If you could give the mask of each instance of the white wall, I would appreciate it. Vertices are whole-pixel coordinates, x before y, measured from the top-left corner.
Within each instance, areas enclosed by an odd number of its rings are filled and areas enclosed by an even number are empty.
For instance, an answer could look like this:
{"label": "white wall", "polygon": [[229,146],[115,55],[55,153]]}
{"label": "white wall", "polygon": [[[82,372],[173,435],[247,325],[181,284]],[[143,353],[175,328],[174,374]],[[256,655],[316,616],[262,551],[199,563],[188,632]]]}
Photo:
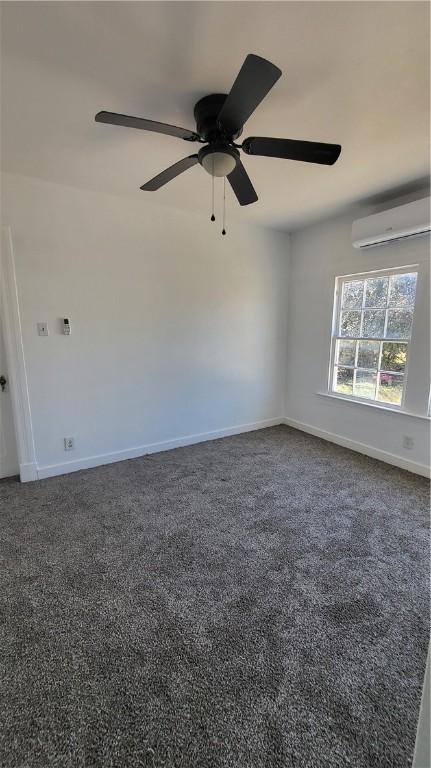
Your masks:
{"label": "white wall", "polygon": [[[3,222],[12,228],[37,460],[42,476],[74,468],[139,453],[146,446],[194,435],[279,420],[284,415],[291,424],[424,473],[429,462],[429,420],[323,397],[327,385],[335,276],[419,262],[422,275],[419,287],[421,342],[416,352],[416,380],[424,383],[418,389],[410,380],[408,411],[424,415],[427,405],[429,361],[428,256],[429,241],[423,238],[359,253],[351,247],[351,219],[370,211],[361,208],[294,233],[290,238],[285,234],[233,223],[226,238],[205,218],[157,206],[149,199],[116,197],[3,173]],[[71,318],[72,334],[68,339],[60,333],[59,317]],[[49,338],[37,337],[36,322],[49,322]],[[64,436],[75,437],[75,451],[63,451]],[[415,446],[410,451],[402,447],[402,435],[413,436]]]}
{"label": "white wall", "polygon": [[[226,237],[206,218],[156,206],[148,197],[122,198],[94,193],[3,173],[3,220],[12,230],[37,461],[43,476],[66,468],[45,469],[71,460],[85,465],[87,459],[189,435],[278,419],[282,416],[286,362],[287,236],[259,228],[232,224]],[[72,332],[70,338],[60,334],[60,317],[70,317]],[[36,322],[48,321],[49,338],[37,337]],[[63,436],[75,437],[76,450],[64,453]]]}
{"label": "white wall", "polygon": [[[327,391],[335,277],[383,268],[420,264],[415,323],[416,344],[413,361],[413,347],[410,356],[410,369],[415,368],[415,383],[410,375],[406,408],[413,413],[426,414],[429,387],[429,237],[421,238],[359,252],[351,246],[351,225],[353,219],[372,212],[359,208],[353,211],[293,233],[290,241],[289,276],[287,397],[285,415],[290,422],[306,425],[314,432],[330,439],[331,435],[342,437],[345,445],[353,447],[359,443],[371,454],[384,459],[383,453],[400,465],[425,473],[429,462],[429,421],[384,410],[362,404],[354,404],[317,394]],[[414,448],[409,450],[402,447],[402,435],[414,437]]]}

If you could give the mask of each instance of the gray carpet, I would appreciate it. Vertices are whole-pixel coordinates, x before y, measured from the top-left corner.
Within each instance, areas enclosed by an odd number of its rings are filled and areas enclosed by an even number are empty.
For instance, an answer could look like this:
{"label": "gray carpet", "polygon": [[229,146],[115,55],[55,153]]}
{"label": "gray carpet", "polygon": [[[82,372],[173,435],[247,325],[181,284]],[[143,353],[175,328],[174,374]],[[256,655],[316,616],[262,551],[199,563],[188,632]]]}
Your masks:
{"label": "gray carpet", "polygon": [[426,480],[285,427],[277,427],[30,484],[0,483],[1,550],[5,558],[1,588],[2,622],[0,763],[3,768],[319,768],[404,768],[411,763],[428,639],[428,485]]}

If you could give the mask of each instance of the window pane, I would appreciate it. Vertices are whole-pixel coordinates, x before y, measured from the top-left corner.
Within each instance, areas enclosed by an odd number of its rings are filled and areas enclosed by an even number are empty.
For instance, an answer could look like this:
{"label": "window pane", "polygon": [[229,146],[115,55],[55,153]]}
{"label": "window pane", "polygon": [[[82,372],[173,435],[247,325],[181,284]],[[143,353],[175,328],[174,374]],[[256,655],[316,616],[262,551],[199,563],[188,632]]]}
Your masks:
{"label": "window pane", "polygon": [[415,273],[405,274],[395,275],[390,278],[389,306],[412,307],[414,304],[415,298],[417,274]]}
{"label": "window pane", "polygon": [[355,361],[356,341],[337,341],[337,363],[343,365],[354,366]]}
{"label": "window pane", "polygon": [[407,345],[402,343],[384,342],[382,346],[382,355],[380,368],[384,371],[404,372],[406,363]]}
{"label": "window pane", "polygon": [[404,376],[390,373],[380,373],[379,378],[378,394],[377,399],[380,401],[400,405],[402,400]]}
{"label": "window pane", "polygon": [[342,305],[343,308],[361,308],[362,303],[364,280],[352,281],[344,282],[343,286]]}
{"label": "window pane", "polygon": [[386,338],[410,339],[410,337],[413,314],[411,310],[402,310],[394,309],[392,310],[388,310],[388,317],[386,334]]}
{"label": "window pane", "polygon": [[378,278],[366,279],[365,300],[365,306],[370,307],[386,307],[387,300],[388,286],[389,281],[388,277],[382,277]]}
{"label": "window pane", "polygon": [[357,366],[363,368],[377,369],[378,365],[380,342],[368,341],[359,341],[358,352]]}
{"label": "window pane", "polygon": [[354,385],[353,392],[355,396],[364,398],[375,399],[377,373],[373,373],[368,371],[364,371],[357,369]]}
{"label": "window pane", "polygon": [[360,331],[361,313],[362,312],[354,311],[341,312],[340,335],[343,336],[350,336],[355,337],[359,336]]}
{"label": "window pane", "polygon": [[340,367],[335,369],[334,384],[334,390],[343,394],[352,394],[353,386],[353,369],[349,369]]}
{"label": "window pane", "polygon": [[337,279],[337,321],[331,385],[332,391],[348,397],[354,397],[400,406],[403,398],[409,341],[411,337],[416,288],[418,276],[417,272],[391,274],[385,269],[368,275]]}
{"label": "window pane", "polygon": [[363,330],[361,335],[365,337],[382,337],[384,333],[385,311],[383,310],[365,310],[364,315]]}

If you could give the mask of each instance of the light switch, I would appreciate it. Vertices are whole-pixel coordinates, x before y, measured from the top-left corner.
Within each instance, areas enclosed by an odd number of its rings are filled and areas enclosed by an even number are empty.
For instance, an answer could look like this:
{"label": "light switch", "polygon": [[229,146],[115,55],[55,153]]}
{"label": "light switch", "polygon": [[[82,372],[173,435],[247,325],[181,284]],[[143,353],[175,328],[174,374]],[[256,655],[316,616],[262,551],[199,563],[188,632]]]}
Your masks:
{"label": "light switch", "polygon": [[45,322],[38,322],[37,325],[38,336],[48,336],[49,334],[48,328],[48,324]]}

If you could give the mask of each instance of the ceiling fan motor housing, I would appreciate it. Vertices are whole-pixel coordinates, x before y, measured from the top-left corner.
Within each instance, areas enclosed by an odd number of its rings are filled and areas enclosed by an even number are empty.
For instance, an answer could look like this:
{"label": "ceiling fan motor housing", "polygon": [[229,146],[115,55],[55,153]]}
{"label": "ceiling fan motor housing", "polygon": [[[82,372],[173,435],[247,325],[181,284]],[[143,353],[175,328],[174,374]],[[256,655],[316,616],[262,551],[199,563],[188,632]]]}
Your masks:
{"label": "ceiling fan motor housing", "polygon": [[212,176],[221,177],[229,175],[235,168],[239,159],[239,153],[232,145],[233,140],[239,136],[242,129],[234,135],[227,135],[219,123],[218,117],[227,97],[225,94],[212,94],[199,100],[194,107],[194,115],[199,136],[209,145],[200,150],[198,156],[200,164]]}
{"label": "ceiling fan motor housing", "polygon": [[194,115],[199,136],[207,142],[211,142],[219,140],[223,138],[231,141],[240,136],[242,132],[242,128],[234,134],[227,136],[223,131],[218,122],[218,117],[220,112],[227,97],[226,94],[211,94],[199,100],[194,107]]}

